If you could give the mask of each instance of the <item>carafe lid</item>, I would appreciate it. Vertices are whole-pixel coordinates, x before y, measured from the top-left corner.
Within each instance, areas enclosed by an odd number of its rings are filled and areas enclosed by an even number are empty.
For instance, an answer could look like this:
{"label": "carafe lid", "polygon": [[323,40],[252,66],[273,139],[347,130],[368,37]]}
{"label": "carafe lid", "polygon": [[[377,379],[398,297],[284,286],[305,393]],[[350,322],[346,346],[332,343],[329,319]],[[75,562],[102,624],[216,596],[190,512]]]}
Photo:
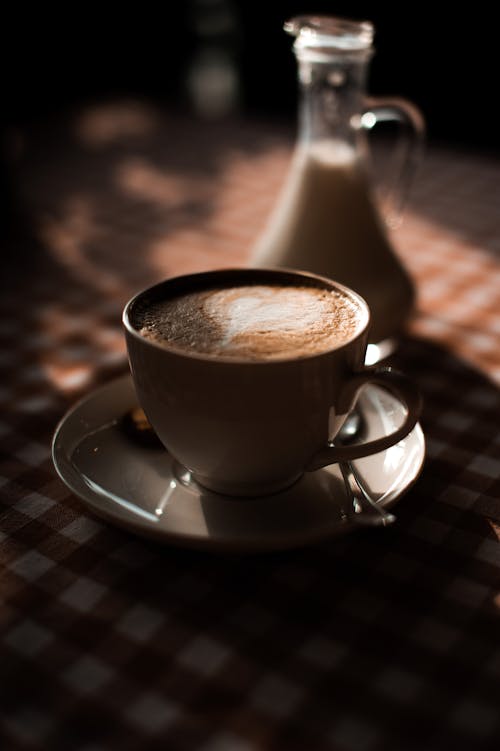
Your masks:
{"label": "carafe lid", "polygon": [[357,21],[333,17],[316,15],[312,16],[305,15],[293,17],[284,24],[284,31],[296,37],[294,48],[296,52],[308,50],[322,51],[327,54],[348,53],[362,52],[371,49],[374,33],[374,28],[372,23],[368,21]]}

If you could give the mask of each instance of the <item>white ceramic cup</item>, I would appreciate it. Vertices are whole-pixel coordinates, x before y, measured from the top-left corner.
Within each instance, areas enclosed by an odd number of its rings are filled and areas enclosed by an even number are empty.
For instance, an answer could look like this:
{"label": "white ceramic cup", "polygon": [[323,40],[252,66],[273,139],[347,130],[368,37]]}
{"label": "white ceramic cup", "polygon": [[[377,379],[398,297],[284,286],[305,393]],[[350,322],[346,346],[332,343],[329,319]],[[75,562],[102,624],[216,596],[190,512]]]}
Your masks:
{"label": "white ceramic cup", "polygon": [[[304,473],[336,462],[347,461],[379,452],[398,442],[410,432],[418,420],[421,402],[417,389],[407,377],[389,368],[366,369],[364,364],[369,324],[369,310],[365,301],[353,291],[327,278],[292,270],[252,269],[227,269],[171,278],[138,294],[126,305],[123,315],[130,365],[139,401],[157,434],[171,455],[190,470],[195,480],[210,490],[231,495],[258,496],[276,492],[290,485]],[[320,287],[347,295],[359,309],[359,326],[349,341],[315,354],[284,359],[251,361],[183,351],[145,337],[132,325],[134,309],[171,296],[212,287],[254,283]],[[408,411],[403,424],[390,435],[362,444],[335,446],[332,442],[355,403],[358,392],[365,383],[374,383],[386,388],[405,403]]]}

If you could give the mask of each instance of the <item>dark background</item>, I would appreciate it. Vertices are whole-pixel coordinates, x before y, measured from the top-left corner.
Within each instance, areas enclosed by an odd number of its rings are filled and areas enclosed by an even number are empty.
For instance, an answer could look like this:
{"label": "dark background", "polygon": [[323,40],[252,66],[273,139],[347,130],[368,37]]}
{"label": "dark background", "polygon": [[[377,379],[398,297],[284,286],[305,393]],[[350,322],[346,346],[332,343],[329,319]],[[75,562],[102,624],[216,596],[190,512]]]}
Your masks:
{"label": "dark background", "polygon": [[439,4],[343,2],[239,2],[228,0],[189,0],[179,3],[114,5],[109,3],[96,7],[78,2],[52,11],[43,4],[33,7],[20,3],[6,11],[3,26],[3,126],[33,123],[81,102],[117,96],[139,96],[192,112],[194,108],[187,82],[194,68],[198,70],[213,51],[229,64],[238,84],[238,93],[227,110],[244,116],[294,121],[296,108],[296,70],[289,37],[282,31],[283,21],[298,13],[320,13],[374,21],[376,54],[372,62],[369,89],[372,94],[400,95],[412,100],[422,109],[427,121],[430,140],[491,151],[497,149],[497,127],[493,114],[496,92],[493,37],[494,21],[475,4],[473,16],[465,10],[445,11]]}

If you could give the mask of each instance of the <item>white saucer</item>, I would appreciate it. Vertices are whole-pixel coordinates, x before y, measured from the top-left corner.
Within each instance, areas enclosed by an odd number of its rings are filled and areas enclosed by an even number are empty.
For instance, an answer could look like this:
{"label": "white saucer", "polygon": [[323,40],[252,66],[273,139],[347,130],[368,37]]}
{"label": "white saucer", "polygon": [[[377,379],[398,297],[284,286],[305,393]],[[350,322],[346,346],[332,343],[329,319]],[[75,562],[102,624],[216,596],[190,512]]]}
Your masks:
{"label": "white saucer", "polygon": [[[58,424],[53,441],[53,460],[60,478],[95,513],[138,534],[155,537],[172,544],[210,550],[231,550],[241,552],[287,549],[311,543],[357,528],[349,511],[352,505],[337,465],[306,474],[290,489],[275,495],[253,499],[234,498],[215,494],[185,480],[165,449],[141,446],[122,429],[121,416],[138,404],[131,378],[126,375],[96,390],[75,405]],[[388,450],[353,463],[364,486],[380,504],[386,507],[396,502],[417,479],[424,461],[425,444],[422,429],[418,424],[405,439]],[[403,418],[405,408],[397,399],[378,387],[367,386],[357,402],[366,424],[365,441],[393,431]]]}

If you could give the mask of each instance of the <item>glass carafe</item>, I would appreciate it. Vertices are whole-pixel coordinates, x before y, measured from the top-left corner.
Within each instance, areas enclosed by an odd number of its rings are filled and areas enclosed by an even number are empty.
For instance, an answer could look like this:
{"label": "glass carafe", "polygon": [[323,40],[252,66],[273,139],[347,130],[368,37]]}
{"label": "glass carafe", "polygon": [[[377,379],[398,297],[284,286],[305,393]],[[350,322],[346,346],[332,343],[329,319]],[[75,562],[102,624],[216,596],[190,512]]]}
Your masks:
{"label": "glass carafe", "polygon": [[391,247],[385,224],[376,204],[370,174],[366,130],[380,120],[396,120],[402,125],[403,163],[398,175],[399,193],[405,195],[418,158],[424,130],[423,121],[415,106],[400,99],[368,99],[365,95],[365,82],[369,60],[372,55],[373,26],[368,22],[356,22],[333,18],[304,16],[295,18],[285,24],[285,30],[295,36],[294,51],[297,58],[300,88],[299,135],[290,170],[281,195],[268,225],[253,251],[250,264],[262,266],[282,266],[310,271],[330,277],[358,291],[368,302],[372,316],[371,337],[373,359],[378,359],[391,349],[394,338],[404,325],[414,306],[415,293],[411,279]]}

